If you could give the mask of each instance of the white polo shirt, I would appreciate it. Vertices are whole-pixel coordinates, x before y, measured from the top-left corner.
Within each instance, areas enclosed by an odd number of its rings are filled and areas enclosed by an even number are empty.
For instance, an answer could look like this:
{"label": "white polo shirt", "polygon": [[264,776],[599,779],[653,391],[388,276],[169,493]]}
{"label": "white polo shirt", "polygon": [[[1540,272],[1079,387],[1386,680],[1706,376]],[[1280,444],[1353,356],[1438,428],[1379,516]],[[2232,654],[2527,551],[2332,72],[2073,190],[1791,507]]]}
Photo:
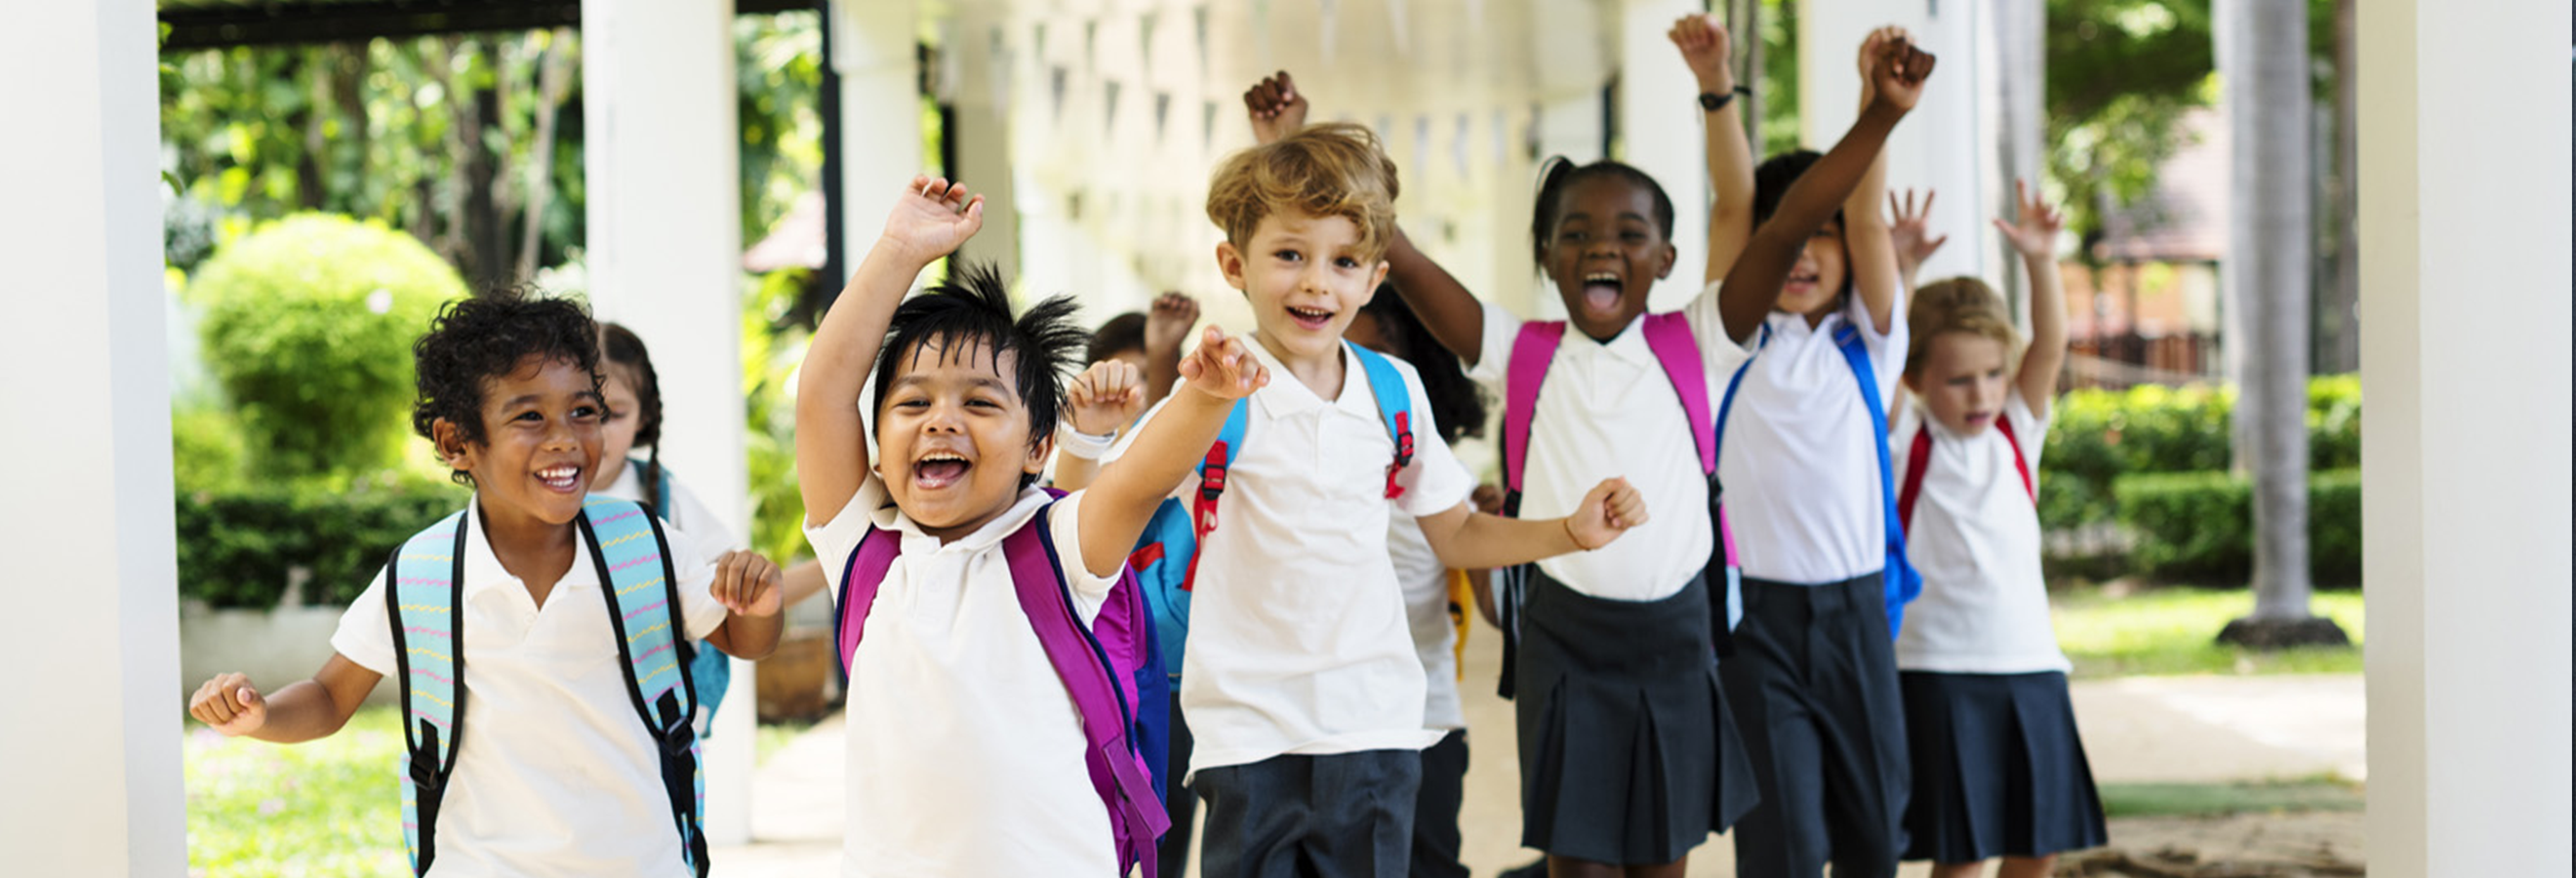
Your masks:
{"label": "white polo shirt", "polygon": [[1886,332],[1875,332],[1861,298],[1855,294],[1846,308],[1811,328],[1804,316],[1777,312],[1768,315],[1769,342],[1755,357],[1753,347],[1763,344],[1759,330],[1741,346],[1723,339],[1711,349],[1721,388],[1711,406],[1722,407],[1724,383],[1750,358],[1722,437],[1719,473],[1743,575],[1747,577],[1793,584],[1829,584],[1876,572],[1886,567],[1885,505],[1874,423],[1849,364],[1834,342],[1835,332],[1846,323],[1856,325],[1870,360],[1882,404],[1891,399],[1909,344],[1902,308],[1896,308]]}
{"label": "white polo shirt", "polygon": [[[1408,363],[1392,360],[1410,395],[1417,454],[1398,476],[1402,497],[1386,499],[1386,476],[1394,451],[1365,375],[1345,343],[1345,379],[1336,400],[1325,401],[1258,344],[1249,346],[1273,380],[1251,396],[1243,446],[1234,454],[1215,529],[1201,546],[1182,681],[1182,705],[1196,742],[1190,770],[1253,763],[1284,754],[1320,755],[1380,749],[1423,749],[1441,735],[1424,729],[1425,686],[1387,538],[1390,513],[1424,517],[1456,508],[1473,490],[1473,479],[1440,441],[1419,376]],[[1140,428],[1111,453],[1122,453]],[[1194,495],[1194,476],[1183,487]]]}
{"label": "white polo shirt", "polygon": [[[521,580],[503,568],[486,539],[477,502],[468,506],[462,606],[466,706],[454,770],[437,819],[432,878],[504,876],[690,875],[662,781],[658,748],[634,708],[588,543],[576,535],[575,560],[539,607]],[[336,651],[362,667],[389,677],[399,673],[379,568],[376,578],[345,613],[331,642]],[[701,639],[724,622],[727,610],[708,596],[714,568],[683,540],[669,546],[688,634]]]}
{"label": "white polo shirt", "polygon": [[882,482],[872,474],[848,505],[821,526],[807,520],[806,531],[838,602],[849,560],[872,527],[900,535],[903,553],[890,565],[866,617],[863,637],[851,662],[847,693],[847,823],[841,872],[845,876],[1116,876],[1118,863],[1109,815],[1091,784],[1085,760],[1088,746],[1077,710],[1022,609],[1001,542],[1047,508],[1054,547],[1086,625],[1097,615],[1115,581],[1090,575],[1080,562],[1078,491],[1050,507],[1044,491],[1025,488],[1009,511],[972,534],[942,544],[894,507]]}
{"label": "white polo shirt", "polygon": [[[1551,361],[1531,418],[1520,513],[1526,519],[1565,517],[1601,480],[1622,476],[1638,489],[1648,509],[1649,520],[1602,549],[1556,556],[1538,562],[1548,576],[1581,594],[1613,600],[1650,601],[1670,597],[1702,573],[1714,545],[1707,509],[1707,488],[1694,435],[1678,394],[1643,335],[1641,315],[1607,343],[1597,342],[1569,325]],[[1498,400],[1507,400],[1509,361],[1524,322],[1489,302],[1484,305],[1482,356],[1468,374]],[[1713,417],[1723,383],[1713,353],[1734,347],[1724,341],[1712,286],[1682,312],[1702,353],[1703,384]]]}
{"label": "white polo shirt", "polygon": [[[2071,668],[2054,637],[2041,560],[2041,529],[2033,499],[2013,461],[2012,449],[1999,430],[1990,429],[1970,438],[1953,433],[1922,410],[1919,403],[1909,403],[1899,415],[1893,449],[1901,486],[1910,467],[1910,449],[1917,433],[1930,429],[1933,439],[1907,533],[1908,558],[1924,578],[1922,594],[1907,610],[1906,622],[1895,646],[1898,666],[1904,670],[1992,674],[2065,671]],[[2013,389],[2002,412],[2017,436],[2033,487],[2049,421],[2033,415],[2018,389]]]}

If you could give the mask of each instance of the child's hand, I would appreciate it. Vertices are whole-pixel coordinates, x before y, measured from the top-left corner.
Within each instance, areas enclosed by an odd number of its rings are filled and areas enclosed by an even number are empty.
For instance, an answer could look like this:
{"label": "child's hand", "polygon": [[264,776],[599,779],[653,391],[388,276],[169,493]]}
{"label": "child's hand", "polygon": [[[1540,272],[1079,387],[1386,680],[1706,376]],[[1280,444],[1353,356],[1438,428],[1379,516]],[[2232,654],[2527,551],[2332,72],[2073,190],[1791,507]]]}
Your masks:
{"label": "child's hand", "polygon": [[1179,367],[1188,387],[1225,400],[1242,399],[1269,382],[1269,375],[1265,367],[1253,356],[1243,340],[1226,336],[1219,328],[1210,325],[1204,332],[1201,343]]}
{"label": "child's hand", "polygon": [[1884,103],[1901,112],[1910,112],[1919,102],[1923,87],[1937,62],[1935,56],[1914,46],[1901,28],[1888,27],[1874,32],[1864,44],[1861,62],[1865,95],[1872,103]]}
{"label": "child's hand", "polygon": [[1148,313],[1144,334],[1145,345],[1149,357],[1166,354],[1176,356],[1190,329],[1197,323],[1200,313],[1196,300],[1180,292],[1165,292],[1153,302]]}
{"label": "child's hand", "polygon": [[1501,514],[1506,494],[1498,487],[1489,483],[1481,483],[1471,492],[1470,505],[1478,512],[1491,515]]}
{"label": "child's hand", "polygon": [[1565,519],[1568,532],[1578,547],[1586,551],[1595,550],[1607,545],[1627,530],[1646,522],[1648,515],[1639,492],[1623,479],[1615,478],[1602,481],[1586,494],[1573,514]]}
{"label": "child's hand", "polygon": [[264,727],[266,716],[266,702],[243,673],[228,673],[215,676],[192,695],[189,705],[189,714],[227,737],[245,735]]}
{"label": "child's hand", "polygon": [[764,618],[777,616],[783,606],[782,574],[775,564],[761,555],[746,551],[730,551],[716,559],[717,573],[710,591],[712,597],[734,614]]}
{"label": "child's hand", "polygon": [[1915,191],[1907,188],[1901,201],[1895,191],[1888,194],[1890,210],[1893,216],[1888,225],[1889,234],[1902,269],[1909,270],[1919,266],[1946,243],[1947,236],[1931,237],[1928,230],[1929,214],[1936,192],[1927,188],[1918,206]]}
{"label": "child's hand", "polygon": [[1698,14],[1681,17],[1668,33],[1703,90],[1721,94],[1731,91],[1735,85],[1731,62],[1731,37],[1714,14]]}
{"label": "child's hand", "polygon": [[1109,435],[1130,422],[1143,410],[1145,389],[1141,373],[1129,363],[1113,359],[1095,363],[1076,378],[1067,394],[1068,422],[1076,432],[1092,436]]}
{"label": "child's hand", "polygon": [[2011,245],[2027,259],[2046,259],[2054,254],[2056,240],[2064,225],[2062,213],[2031,192],[2025,180],[2016,180],[2017,222],[2010,223],[1999,217],[1992,222]]}
{"label": "child's hand", "polygon": [[1302,128],[1309,109],[1308,103],[1287,72],[1281,71],[1253,85],[1243,96],[1257,144],[1272,143]]}
{"label": "child's hand", "polygon": [[883,239],[924,263],[950,253],[981,229],[983,200],[981,195],[971,195],[963,185],[940,178],[923,176],[915,178],[896,202],[888,217]]}

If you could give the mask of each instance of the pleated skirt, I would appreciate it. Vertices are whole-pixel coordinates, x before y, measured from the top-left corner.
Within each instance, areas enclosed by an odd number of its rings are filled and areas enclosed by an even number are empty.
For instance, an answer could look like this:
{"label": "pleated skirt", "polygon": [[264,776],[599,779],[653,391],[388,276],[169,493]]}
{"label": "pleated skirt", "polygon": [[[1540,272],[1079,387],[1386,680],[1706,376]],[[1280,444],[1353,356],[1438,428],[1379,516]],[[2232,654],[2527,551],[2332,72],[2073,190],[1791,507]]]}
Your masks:
{"label": "pleated skirt", "polygon": [[2101,846],[2108,839],[2102,808],[2076,726],[2064,673],[2054,672],[2019,674],[1972,674],[1905,672],[1900,675],[1914,772],[1913,793],[1906,817],[1911,842],[1906,858],[1961,864],[2001,856],[2037,856]]}

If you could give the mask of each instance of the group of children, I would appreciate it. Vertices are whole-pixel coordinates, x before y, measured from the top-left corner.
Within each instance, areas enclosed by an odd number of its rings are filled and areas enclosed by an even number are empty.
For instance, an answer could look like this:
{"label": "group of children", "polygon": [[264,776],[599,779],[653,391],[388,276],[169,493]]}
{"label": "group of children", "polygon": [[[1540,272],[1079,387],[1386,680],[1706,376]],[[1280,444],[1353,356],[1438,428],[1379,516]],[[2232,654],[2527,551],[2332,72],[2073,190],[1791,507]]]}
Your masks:
{"label": "group of children", "polygon": [[[1993,291],[1966,277],[1909,290],[1926,242],[1882,213],[1885,137],[1918,100],[1934,61],[1891,27],[1862,45],[1863,112],[1833,149],[1754,162],[1737,114],[1726,32],[1701,15],[1671,31],[1701,88],[1713,189],[1704,290],[1678,313],[1646,314],[1647,293],[1675,264],[1674,202],[1648,174],[1614,161],[1548,164],[1532,220],[1533,261],[1564,301],[1566,321],[1528,321],[1476,299],[1397,229],[1397,170],[1363,127],[1303,124],[1308,102],[1284,72],[1246,93],[1257,144],[1224,160],[1209,186],[1218,271],[1252,306],[1250,334],[1195,329],[1196,305],[1176,295],[1090,334],[1061,297],[1016,312],[996,271],[968,266],[916,297],[914,279],[981,229],[983,200],[946,179],[915,178],[814,337],[797,386],[797,472],[817,563],[786,572],[732,542],[654,458],[629,462],[627,448],[652,445],[663,415],[640,341],[562,301],[501,294],[450,304],[418,344],[415,425],[475,494],[466,509],[406,542],[344,618],[322,671],[268,695],[231,673],[198,689],[190,713],[224,733],[291,743],[332,734],[384,675],[403,687],[405,840],[417,875],[706,875],[697,739],[722,683],[720,653],[757,659],[776,645],[783,603],[828,587],[848,686],[846,875],[1176,875],[1194,803],[1206,804],[1200,873],[1211,876],[1461,874],[1457,820],[1467,757],[1454,654],[1459,607],[1476,601],[1506,629],[1525,845],[1545,851],[1551,875],[1678,875],[1708,833],[1734,827],[1739,875],[1892,875],[1899,858],[1933,859],[1948,877],[2004,856],[2006,875],[2045,875],[2052,854],[2104,838],[2039,580],[2034,467],[2066,339],[2054,265],[2055,212],[2027,195],[2001,231],[2024,256],[2034,285],[2028,345]],[[1484,429],[1487,396],[1503,401],[1501,496],[1486,499],[1448,445]]]}

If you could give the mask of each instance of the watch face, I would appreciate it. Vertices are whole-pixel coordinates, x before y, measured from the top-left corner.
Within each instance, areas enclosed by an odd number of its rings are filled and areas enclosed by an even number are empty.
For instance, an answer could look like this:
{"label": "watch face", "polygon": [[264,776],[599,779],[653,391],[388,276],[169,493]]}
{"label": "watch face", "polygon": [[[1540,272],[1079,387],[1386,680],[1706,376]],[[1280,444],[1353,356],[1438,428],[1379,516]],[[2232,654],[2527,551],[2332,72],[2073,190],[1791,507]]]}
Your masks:
{"label": "watch face", "polygon": [[1706,111],[1715,111],[1724,107],[1732,99],[1732,93],[1724,95],[1703,92],[1698,97],[1698,102]]}

